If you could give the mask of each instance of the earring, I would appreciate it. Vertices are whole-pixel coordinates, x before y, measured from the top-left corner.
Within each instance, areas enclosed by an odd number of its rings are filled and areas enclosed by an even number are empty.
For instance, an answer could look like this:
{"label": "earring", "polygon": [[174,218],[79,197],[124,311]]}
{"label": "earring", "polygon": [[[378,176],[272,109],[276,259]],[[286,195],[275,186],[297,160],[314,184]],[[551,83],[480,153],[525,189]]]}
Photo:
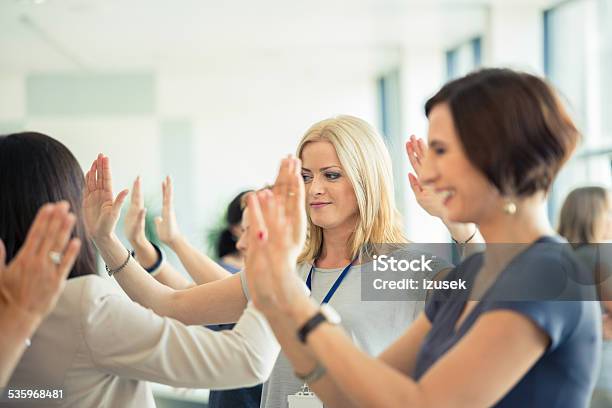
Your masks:
{"label": "earring", "polygon": [[510,200],[508,200],[504,203],[503,207],[503,211],[507,214],[510,215],[514,215],[517,211],[517,207],[516,203]]}

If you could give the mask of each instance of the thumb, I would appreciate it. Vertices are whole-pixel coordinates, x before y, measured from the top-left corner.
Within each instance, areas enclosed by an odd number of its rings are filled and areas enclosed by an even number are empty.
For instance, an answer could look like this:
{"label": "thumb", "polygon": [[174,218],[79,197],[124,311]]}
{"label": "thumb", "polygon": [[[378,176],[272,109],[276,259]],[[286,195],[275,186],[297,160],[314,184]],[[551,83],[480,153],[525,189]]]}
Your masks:
{"label": "thumb", "polygon": [[418,180],[412,173],[409,173],[408,176],[411,188],[417,194],[423,191],[423,189]]}
{"label": "thumb", "polygon": [[161,216],[156,216],[154,220],[156,227],[158,234],[161,228],[162,218]]}
{"label": "thumb", "polygon": [[118,212],[121,208],[124,201],[130,190],[126,189],[125,189],[118,194],[113,204],[113,210]]}

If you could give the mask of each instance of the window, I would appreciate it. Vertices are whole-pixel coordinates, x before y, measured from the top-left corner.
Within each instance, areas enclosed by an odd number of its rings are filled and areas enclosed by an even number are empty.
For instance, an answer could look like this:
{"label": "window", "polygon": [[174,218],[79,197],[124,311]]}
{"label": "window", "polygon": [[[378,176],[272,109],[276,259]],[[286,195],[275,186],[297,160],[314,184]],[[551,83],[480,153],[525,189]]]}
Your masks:
{"label": "window", "polygon": [[554,221],[564,198],[570,190],[581,185],[592,184],[612,186],[611,162],[612,154],[612,78],[604,73],[612,72],[612,30],[607,22],[612,21],[612,0],[570,0],[562,3],[544,13],[545,71],[548,78],[559,92],[569,111],[583,135],[583,139],[576,154],[565,167],[554,184],[549,201],[549,217]]}

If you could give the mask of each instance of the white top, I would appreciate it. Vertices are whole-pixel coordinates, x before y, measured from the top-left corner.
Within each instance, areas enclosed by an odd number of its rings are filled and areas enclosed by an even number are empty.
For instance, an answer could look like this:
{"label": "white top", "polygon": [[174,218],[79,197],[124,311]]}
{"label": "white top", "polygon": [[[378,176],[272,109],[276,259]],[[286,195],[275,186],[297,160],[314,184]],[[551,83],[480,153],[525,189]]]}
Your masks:
{"label": "white top", "polygon": [[[56,307],[38,329],[10,381],[8,388],[33,389],[63,389],[63,400],[53,403],[49,400],[40,404],[44,406],[79,407],[156,407],[147,380],[179,387],[224,389],[255,385],[267,379],[280,349],[264,317],[250,303],[232,331],[217,332],[198,326],[187,326],[170,318],[164,318],[130,300],[113,282],[95,275],[89,275],[68,280]],[[9,403],[5,406],[21,408],[33,404],[30,399],[25,405],[21,402]]]}

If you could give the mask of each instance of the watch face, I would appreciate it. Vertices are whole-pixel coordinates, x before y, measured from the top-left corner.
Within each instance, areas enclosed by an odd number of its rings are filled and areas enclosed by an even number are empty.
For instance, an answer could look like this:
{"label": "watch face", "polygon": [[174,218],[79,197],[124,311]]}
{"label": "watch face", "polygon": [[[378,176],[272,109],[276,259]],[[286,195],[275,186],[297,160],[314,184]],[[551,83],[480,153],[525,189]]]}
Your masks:
{"label": "watch face", "polygon": [[341,318],[339,314],[331,306],[327,304],[322,304],[320,310],[321,312],[329,323],[337,325],[341,323]]}

